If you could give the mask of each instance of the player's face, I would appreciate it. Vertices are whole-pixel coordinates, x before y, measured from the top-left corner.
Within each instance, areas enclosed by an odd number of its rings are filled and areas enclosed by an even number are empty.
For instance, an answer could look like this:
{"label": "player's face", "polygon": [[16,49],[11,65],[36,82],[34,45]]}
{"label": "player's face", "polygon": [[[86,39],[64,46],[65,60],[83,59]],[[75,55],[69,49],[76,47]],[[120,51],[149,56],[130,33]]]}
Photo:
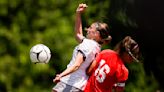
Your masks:
{"label": "player's face", "polygon": [[96,26],[94,22],[90,27],[86,29],[87,33],[87,38],[92,39],[96,39],[100,37],[99,31],[96,30]]}

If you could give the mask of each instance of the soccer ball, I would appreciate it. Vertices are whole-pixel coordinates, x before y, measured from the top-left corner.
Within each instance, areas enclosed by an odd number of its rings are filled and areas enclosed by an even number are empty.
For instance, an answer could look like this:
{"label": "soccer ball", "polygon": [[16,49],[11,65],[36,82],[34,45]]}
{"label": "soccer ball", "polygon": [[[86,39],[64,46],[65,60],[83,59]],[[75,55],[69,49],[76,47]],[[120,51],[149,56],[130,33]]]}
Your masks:
{"label": "soccer ball", "polygon": [[36,64],[37,63],[48,63],[51,57],[51,53],[50,50],[46,45],[42,44],[38,44],[34,46],[30,49],[30,56],[31,62]]}

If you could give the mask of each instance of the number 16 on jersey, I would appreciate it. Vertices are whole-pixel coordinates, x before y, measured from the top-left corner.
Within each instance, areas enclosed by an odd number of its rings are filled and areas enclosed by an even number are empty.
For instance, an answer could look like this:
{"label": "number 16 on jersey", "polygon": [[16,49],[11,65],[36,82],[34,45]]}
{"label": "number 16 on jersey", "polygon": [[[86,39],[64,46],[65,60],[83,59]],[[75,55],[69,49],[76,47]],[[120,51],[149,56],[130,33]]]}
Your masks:
{"label": "number 16 on jersey", "polygon": [[100,83],[101,83],[105,80],[106,76],[110,71],[110,67],[106,64],[105,65],[105,60],[101,60],[99,65],[95,72],[96,80]]}

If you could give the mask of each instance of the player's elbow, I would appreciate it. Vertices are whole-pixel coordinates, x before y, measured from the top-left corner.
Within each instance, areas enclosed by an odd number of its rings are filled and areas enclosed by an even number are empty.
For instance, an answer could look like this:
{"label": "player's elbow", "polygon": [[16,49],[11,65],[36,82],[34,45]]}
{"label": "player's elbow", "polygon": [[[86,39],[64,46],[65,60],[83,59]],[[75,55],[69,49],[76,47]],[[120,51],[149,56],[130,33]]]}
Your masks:
{"label": "player's elbow", "polygon": [[80,43],[82,41],[78,38],[80,37],[75,36],[76,41]]}
{"label": "player's elbow", "polygon": [[81,43],[83,38],[85,37],[81,36],[83,35],[77,34],[76,33],[75,38],[79,43]]}

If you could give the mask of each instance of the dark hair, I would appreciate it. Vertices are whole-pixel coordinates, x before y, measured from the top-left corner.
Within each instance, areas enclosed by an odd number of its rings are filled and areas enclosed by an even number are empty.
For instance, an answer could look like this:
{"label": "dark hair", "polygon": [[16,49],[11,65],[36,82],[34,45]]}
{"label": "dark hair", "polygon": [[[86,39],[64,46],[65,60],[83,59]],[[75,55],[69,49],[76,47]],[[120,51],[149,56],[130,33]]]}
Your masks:
{"label": "dark hair", "polygon": [[108,38],[108,37],[110,34],[109,26],[105,23],[97,22],[95,22],[96,28],[96,30],[100,32],[100,35],[102,39],[104,39]]}
{"label": "dark hair", "polygon": [[108,44],[112,39],[111,35],[110,34],[110,30],[108,24],[101,22],[96,22],[94,23],[96,27],[97,32],[98,30],[100,34],[100,37],[103,39],[97,43],[102,44]]}
{"label": "dark hair", "polygon": [[130,36],[126,36],[122,41],[117,44],[114,50],[119,54],[121,55],[122,53],[126,52],[137,62],[139,62],[137,58],[139,57],[139,47],[136,41],[131,38]]}

